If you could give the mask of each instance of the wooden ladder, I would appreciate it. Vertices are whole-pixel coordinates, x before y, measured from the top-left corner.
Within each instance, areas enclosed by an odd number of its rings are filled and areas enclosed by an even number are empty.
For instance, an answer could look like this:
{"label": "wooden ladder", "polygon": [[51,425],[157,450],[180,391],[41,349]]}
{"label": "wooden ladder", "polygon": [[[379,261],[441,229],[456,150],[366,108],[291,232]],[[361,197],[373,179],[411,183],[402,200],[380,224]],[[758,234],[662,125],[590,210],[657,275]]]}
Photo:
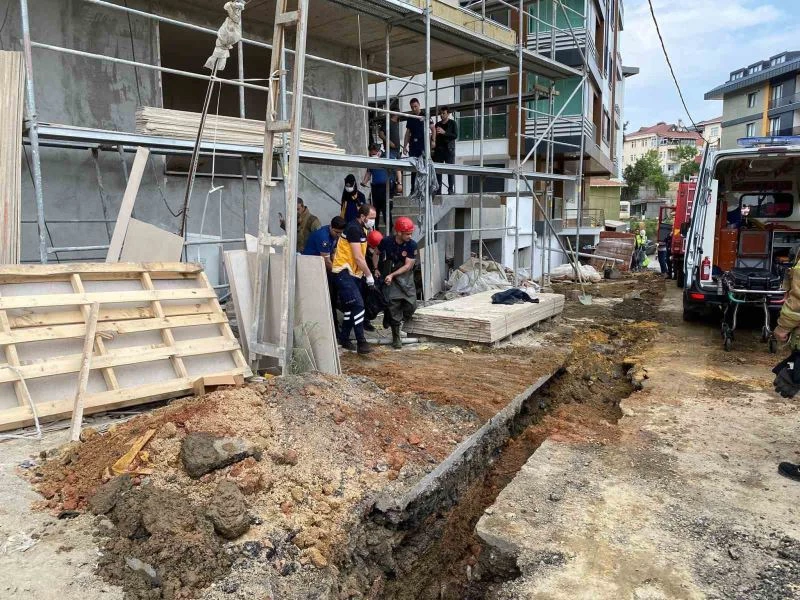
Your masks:
{"label": "wooden ladder", "polygon": [[[296,273],[297,202],[299,167],[299,155],[305,68],[308,9],[308,0],[296,0],[297,10],[288,10],[288,0],[278,0],[276,6],[265,129],[258,231],[257,268],[254,284],[254,323],[239,325],[251,327],[250,354],[277,358],[284,374],[290,373],[292,360],[295,283]],[[283,144],[284,155],[288,154],[288,160],[282,161],[285,203],[284,203],[286,235],[274,236],[269,233],[269,220],[271,209],[271,193],[275,185],[271,180],[273,165],[276,134],[288,136],[288,144]],[[286,30],[293,27],[296,33],[292,73],[290,106],[287,106],[287,87],[284,67]],[[268,290],[269,260],[273,248],[276,255],[282,252],[283,266],[279,299]],[[280,331],[278,341],[266,340],[266,318],[268,303],[280,301]]]}

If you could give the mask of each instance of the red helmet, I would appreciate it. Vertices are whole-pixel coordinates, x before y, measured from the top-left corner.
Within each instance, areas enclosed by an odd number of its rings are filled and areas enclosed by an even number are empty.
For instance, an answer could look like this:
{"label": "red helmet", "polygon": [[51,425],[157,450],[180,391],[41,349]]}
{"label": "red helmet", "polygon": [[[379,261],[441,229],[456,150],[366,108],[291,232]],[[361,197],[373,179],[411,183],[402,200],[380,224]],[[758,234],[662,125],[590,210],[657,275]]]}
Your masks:
{"label": "red helmet", "polygon": [[380,231],[376,230],[369,231],[367,238],[367,243],[370,248],[375,248],[379,245],[383,238],[383,236]]}
{"label": "red helmet", "polygon": [[399,233],[413,233],[414,229],[414,223],[410,218],[406,217],[400,217],[396,219],[394,226],[395,230]]}

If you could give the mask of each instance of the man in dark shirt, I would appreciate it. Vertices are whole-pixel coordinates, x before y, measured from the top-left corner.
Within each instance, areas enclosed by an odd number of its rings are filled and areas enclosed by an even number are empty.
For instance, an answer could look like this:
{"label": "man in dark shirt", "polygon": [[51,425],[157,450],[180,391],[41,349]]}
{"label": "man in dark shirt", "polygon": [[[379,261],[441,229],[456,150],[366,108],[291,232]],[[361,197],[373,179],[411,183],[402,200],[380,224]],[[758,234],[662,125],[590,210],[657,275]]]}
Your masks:
{"label": "man in dark shirt", "polygon": [[407,217],[399,217],[395,222],[394,235],[384,237],[378,246],[378,251],[373,258],[374,273],[377,278],[384,277],[384,298],[387,305],[384,322],[391,325],[392,335],[392,346],[397,349],[402,348],[400,329],[402,322],[410,320],[416,310],[416,291],[413,271],[416,259],[417,245],[412,238],[415,224]]}
{"label": "man in dark shirt", "polygon": [[[369,182],[371,185],[371,202],[376,210],[376,227],[380,226],[381,220],[381,215],[383,215],[385,226],[387,215],[387,183],[389,179],[389,174],[387,170],[381,166],[377,168],[371,168],[366,171],[362,179],[361,186],[366,186]],[[381,153],[380,144],[374,143],[369,146],[369,155],[374,158],[381,157],[386,157]]]}
{"label": "man in dark shirt", "polygon": [[348,174],[345,179],[344,187],[341,200],[341,211],[340,216],[348,223],[358,218],[359,207],[367,203],[366,198],[363,193],[357,189],[356,180],[354,174]]}
{"label": "man in dark shirt", "polygon": [[[412,118],[406,119],[406,129],[404,141],[404,149],[410,157],[420,157],[424,155],[425,151],[425,136],[429,135],[429,127],[426,119]],[[415,118],[422,116],[419,99],[413,98],[410,102],[411,111]],[[412,170],[411,179],[411,188],[413,192],[416,179],[416,174]]]}
{"label": "man in dark shirt", "polygon": [[[399,115],[392,114],[390,117],[388,147],[389,151],[388,154],[391,159],[399,159],[401,150],[400,144],[399,127]],[[397,195],[402,195],[403,191],[402,182],[402,173],[398,168],[394,173],[394,178],[390,190],[390,197]],[[385,148],[387,148],[387,142],[385,128],[385,121],[382,121],[381,127],[379,131],[379,137],[382,141]],[[398,107],[396,103],[392,103],[391,110],[397,111]]]}
{"label": "man in dark shirt", "polygon": [[[446,105],[440,108],[440,120],[436,123],[435,130],[435,142],[433,152],[433,161],[443,163],[454,164],[456,154],[455,149],[458,136],[458,130],[457,125],[454,119],[450,118],[449,109]],[[448,174],[448,194],[455,194],[455,174]],[[440,193],[443,193],[442,186],[442,174],[436,174],[440,189]]]}
{"label": "man in dark shirt", "polygon": [[306,243],[303,254],[313,256],[321,256],[325,262],[327,274],[327,283],[333,314],[333,321],[337,335],[339,334],[339,326],[336,313],[338,295],[332,271],[332,257],[346,224],[342,217],[337,216],[332,219],[331,224],[322,227],[311,234]]}

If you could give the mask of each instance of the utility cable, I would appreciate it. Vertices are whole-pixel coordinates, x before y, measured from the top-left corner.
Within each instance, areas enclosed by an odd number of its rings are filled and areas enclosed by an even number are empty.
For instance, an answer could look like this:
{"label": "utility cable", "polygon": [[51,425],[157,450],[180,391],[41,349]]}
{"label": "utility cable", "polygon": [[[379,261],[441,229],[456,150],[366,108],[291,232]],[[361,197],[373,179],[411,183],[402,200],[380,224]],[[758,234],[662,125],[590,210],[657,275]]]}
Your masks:
{"label": "utility cable", "polygon": [[[652,18],[660,43],[664,56],[682,104],[687,116],[694,127],[697,131],[698,126],[690,113],[681,88],[675,73],[663,38],[660,29],[654,10],[652,0],[648,0],[649,8]],[[709,143],[698,130],[698,133],[707,145]]]}

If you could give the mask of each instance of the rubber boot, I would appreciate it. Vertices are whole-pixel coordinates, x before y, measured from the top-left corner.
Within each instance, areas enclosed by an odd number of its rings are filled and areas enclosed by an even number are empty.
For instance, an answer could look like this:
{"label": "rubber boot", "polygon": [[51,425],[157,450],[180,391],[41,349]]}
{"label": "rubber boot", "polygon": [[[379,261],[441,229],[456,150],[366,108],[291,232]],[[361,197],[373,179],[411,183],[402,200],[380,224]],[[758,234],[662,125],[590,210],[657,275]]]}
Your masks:
{"label": "rubber boot", "polygon": [[392,335],[392,347],[396,349],[402,349],[402,342],[400,334],[400,325],[391,325]]}

